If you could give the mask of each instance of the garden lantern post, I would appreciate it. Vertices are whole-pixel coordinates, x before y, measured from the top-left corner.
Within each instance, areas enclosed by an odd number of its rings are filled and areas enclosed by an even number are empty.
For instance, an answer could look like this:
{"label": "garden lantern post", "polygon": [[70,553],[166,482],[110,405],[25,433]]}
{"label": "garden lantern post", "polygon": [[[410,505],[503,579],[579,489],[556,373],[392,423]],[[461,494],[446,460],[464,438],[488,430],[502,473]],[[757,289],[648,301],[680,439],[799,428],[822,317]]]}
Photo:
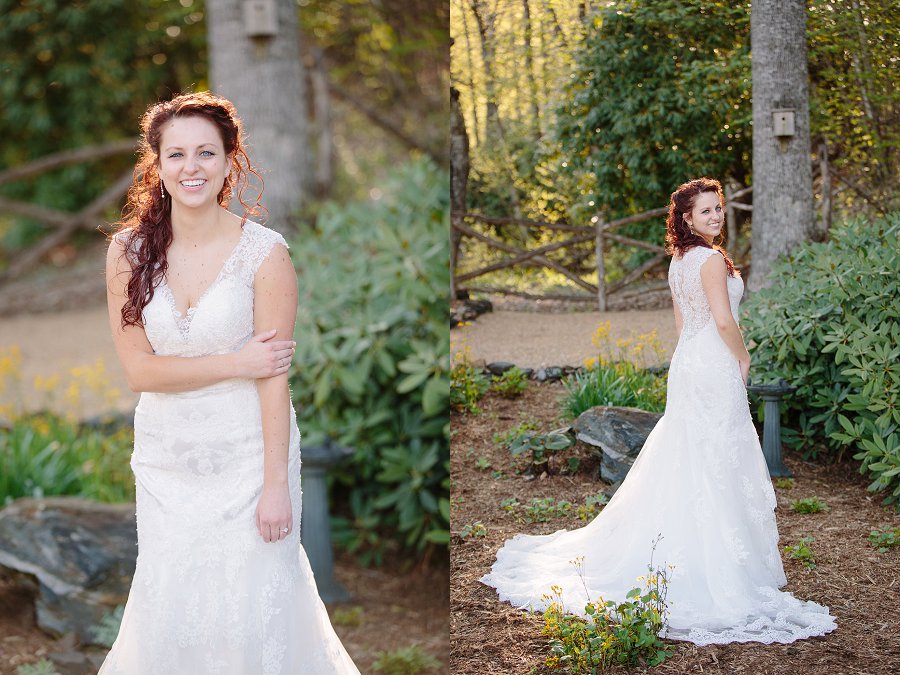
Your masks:
{"label": "garden lantern post", "polygon": [[353,453],[352,449],[334,444],[327,438],[323,446],[303,448],[301,476],[302,487],[301,530],[301,541],[310,562],[320,597],[325,603],[346,601],[350,599],[350,593],[334,579],[334,571],[331,541],[327,491],[325,476],[328,470]]}
{"label": "garden lantern post", "polygon": [[769,472],[771,477],[791,477],[792,473],[783,463],[779,403],[784,396],[795,391],[796,387],[789,385],[782,379],[778,383],[772,384],[748,385],[747,390],[760,395],[765,404],[764,411],[764,422],[762,448]]}

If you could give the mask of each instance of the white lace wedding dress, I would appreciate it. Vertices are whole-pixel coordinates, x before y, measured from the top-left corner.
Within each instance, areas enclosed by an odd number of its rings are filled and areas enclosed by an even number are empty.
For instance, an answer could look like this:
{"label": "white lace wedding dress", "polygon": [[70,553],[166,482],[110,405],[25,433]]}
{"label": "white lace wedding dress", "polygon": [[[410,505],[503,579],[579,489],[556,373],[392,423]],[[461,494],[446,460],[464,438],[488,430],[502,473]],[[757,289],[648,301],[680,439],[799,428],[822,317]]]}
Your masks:
{"label": "white lace wedding dress", "polygon": [[[481,581],[497,589],[500,598],[522,608],[544,610],[547,603],[541,598],[555,584],[562,587],[566,610],[583,616],[588,588],[591,599],[624,600],[629,589],[642,585],[636,578],[647,573],[653,539],[662,534],[653,556],[654,566],[674,564],[668,589],[670,612],[668,637],[700,644],[754,641],[785,643],[830,632],[837,627],[827,608],[777,590],[786,583],[778,546],[778,534],[774,516],[775,496],[750,413],[746,391],[737,361],[719,335],[700,281],[700,266],[716,251],[697,246],[670,264],[669,283],[685,322],[670,365],[665,413],[651,432],[622,485],[601,513],[584,528],[541,536],[517,535],[503,545],[491,570]],[[727,277],[727,290],[735,321],[744,286],[740,277]],[[583,581],[571,560],[583,555]]]}
{"label": "white lace wedding dress", "polygon": [[[276,543],[264,543],[255,526],[255,512],[263,481],[263,448],[261,414],[255,380],[232,379],[185,393],[143,393],[135,412],[135,444],[131,464],[135,475],[138,552],[136,569],[118,636],[100,671],[100,675],[342,675],[359,673],[331,626],[299,537],[301,512],[300,438],[293,409],[290,436],[289,469],[294,528],[287,537]],[[193,356],[228,353],[240,349],[253,335],[254,274],[276,243],[286,243],[279,233],[247,220],[239,242],[216,279],[185,317],[176,311],[172,293],[163,280],[144,310],[145,332],[157,355]]]}

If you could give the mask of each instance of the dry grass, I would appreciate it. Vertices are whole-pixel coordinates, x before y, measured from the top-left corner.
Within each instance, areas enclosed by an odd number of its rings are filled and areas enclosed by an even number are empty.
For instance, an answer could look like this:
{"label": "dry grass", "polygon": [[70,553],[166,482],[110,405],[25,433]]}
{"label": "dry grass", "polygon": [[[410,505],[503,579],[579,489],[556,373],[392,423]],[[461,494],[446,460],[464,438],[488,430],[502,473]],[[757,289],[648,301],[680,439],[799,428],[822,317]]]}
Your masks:
{"label": "dry grass", "polygon": [[[812,536],[818,567],[812,571],[782,553],[788,584],[785,590],[828,606],[838,622],[838,629],[829,635],[785,645],[740,644],[699,647],[674,641],[675,655],[652,672],[671,674],[684,673],[886,674],[900,672],[900,625],[897,600],[900,589],[900,548],[880,554],[868,544],[867,535],[872,529],[898,525],[900,517],[865,490],[866,480],[857,473],[857,464],[825,465],[804,462],[789,454],[785,461],[796,477],[792,489],[776,489],[781,546],[796,543],[801,536]],[[506,400],[490,393],[482,402],[480,416],[452,414],[451,469],[452,476],[451,617],[451,673],[472,675],[545,673],[546,639],[540,636],[541,618],[498,602],[495,591],[476,580],[490,569],[500,545],[517,532],[544,533],[581,526],[576,517],[558,518],[543,524],[518,523],[498,506],[502,498],[515,497],[522,503],[536,496],[580,502],[605,486],[594,477],[596,464],[585,465],[573,476],[555,474],[527,482],[515,473],[509,452],[492,442],[492,435],[519,424],[523,413],[539,421],[544,431],[559,426],[557,399],[565,392],[559,383],[533,384],[520,400]],[[796,514],[790,509],[791,500],[816,496],[828,503],[831,511],[815,514]],[[487,529],[486,537],[463,541],[457,534],[465,524],[480,519]],[[476,469],[477,458],[485,457],[493,468]],[[492,478],[492,469],[504,471],[504,477]]]}

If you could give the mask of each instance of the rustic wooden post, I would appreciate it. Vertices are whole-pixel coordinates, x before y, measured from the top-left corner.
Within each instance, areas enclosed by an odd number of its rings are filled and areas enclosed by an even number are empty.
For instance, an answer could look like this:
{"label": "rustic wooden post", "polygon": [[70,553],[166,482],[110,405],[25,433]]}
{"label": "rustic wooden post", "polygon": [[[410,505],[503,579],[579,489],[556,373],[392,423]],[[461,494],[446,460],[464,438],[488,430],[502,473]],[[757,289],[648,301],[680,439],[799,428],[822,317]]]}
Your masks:
{"label": "rustic wooden post", "polygon": [[605,278],[604,247],[604,237],[603,232],[605,224],[605,219],[602,214],[598,214],[592,219],[595,224],[595,240],[597,275],[597,288],[598,310],[604,313],[607,309],[607,302]]}

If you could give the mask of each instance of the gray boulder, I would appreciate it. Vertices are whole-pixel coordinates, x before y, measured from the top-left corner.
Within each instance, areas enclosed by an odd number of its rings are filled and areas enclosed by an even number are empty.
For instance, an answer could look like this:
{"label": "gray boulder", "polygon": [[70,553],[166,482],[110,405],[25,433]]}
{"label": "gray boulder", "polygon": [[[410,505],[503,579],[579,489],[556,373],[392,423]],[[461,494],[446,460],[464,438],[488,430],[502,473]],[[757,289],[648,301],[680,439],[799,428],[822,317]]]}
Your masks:
{"label": "gray boulder", "polygon": [[556,366],[549,366],[551,367],[541,368],[536,371],[535,377],[539,382],[560,380],[564,374],[563,368]]}
{"label": "gray boulder", "polygon": [[104,504],[73,497],[38,499],[24,498],[15,501],[0,512],[0,566],[11,576],[36,591],[36,614],[39,627],[56,636],[73,632],[82,644],[89,644],[95,641],[90,629],[118,605],[125,603],[135,569],[137,546],[134,503]]}
{"label": "gray boulder", "polygon": [[497,361],[486,364],[486,369],[493,375],[499,376],[515,367],[514,363],[502,361]]}
{"label": "gray boulder", "polygon": [[572,425],[577,439],[593,447],[601,456],[600,478],[610,483],[617,483],[623,480],[635,460],[648,436],[662,415],[641,410],[637,408],[597,406],[582,413]]}

